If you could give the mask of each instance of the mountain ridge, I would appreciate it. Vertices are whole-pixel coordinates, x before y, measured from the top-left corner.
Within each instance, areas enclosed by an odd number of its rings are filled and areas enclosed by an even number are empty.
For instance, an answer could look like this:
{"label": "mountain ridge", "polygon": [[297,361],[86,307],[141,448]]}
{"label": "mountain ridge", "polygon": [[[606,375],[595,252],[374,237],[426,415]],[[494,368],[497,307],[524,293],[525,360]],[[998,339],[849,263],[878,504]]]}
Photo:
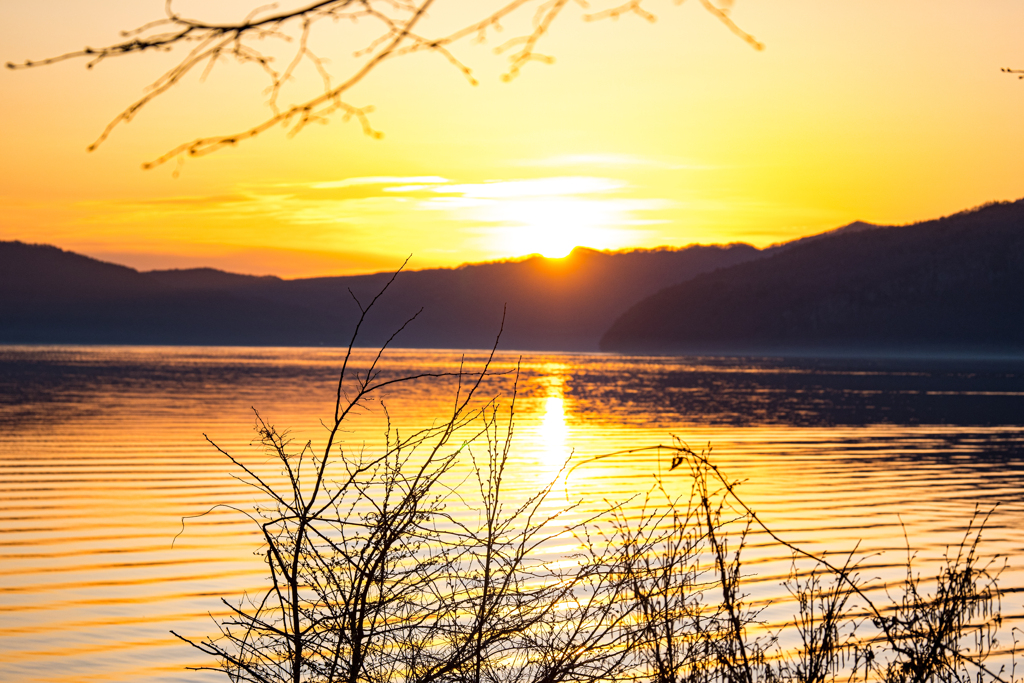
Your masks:
{"label": "mountain ridge", "polygon": [[779,249],[758,260],[707,273],[657,292],[634,305],[609,328],[600,342],[602,350],[630,353],[774,352],[783,353],[866,350],[897,352],[908,349],[948,353],[1024,351],[1024,200],[989,204],[938,219],[905,225],[845,232]]}
{"label": "mountain ridge", "polygon": [[[353,297],[366,303],[384,286],[393,273],[292,279],[235,274],[208,268],[138,271],[47,246],[0,242],[0,272],[11,262],[6,279],[0,279],[0,343],[108,343],[293,345],[337,345],[346,343],[360,311]],[[397,343],[412,347],[485,348],[492,346],[506,312],[502,347],[529,350],[596,350],[598,338],[616,316],[645,295],[692,275],[759,256],[760,252],[749,245],[691,246],[677,249],[638,250],[610,253],[578,247],[568,258],[555,260],[536,256],[518,260],[462,265],[454,268],[409,270],[399,276],[361,331],[363,344],[382,344],[396,328],[421,308],[425,310]],[[101,284],[109,280],[119,284],[96,287],[90,276]]]}
{"label": "mountain ridge", "polygon": [[[1024,349],[1024,308],[1024,200],[985,205],[938,219],[895,227],[858,222],[760,250],[745,244],[708,245],[609,252],[578,247],[564,260],[538,256],[402,272],[361,329],[361,345],[380,345],[407,319],[418,317],[395,343],[401,346],[427,348],[490,348],[503,324],[502,349],[565,351],[605,350],[632,353],[787,353],[810,349],[829,352],[896,350]],[[348,341],[362,306],[377,294],[394,273],[289,279],[239,274],[207,268],[138,271],[46,245],[0,242],[0,343],[43,343],[340,346]]]}

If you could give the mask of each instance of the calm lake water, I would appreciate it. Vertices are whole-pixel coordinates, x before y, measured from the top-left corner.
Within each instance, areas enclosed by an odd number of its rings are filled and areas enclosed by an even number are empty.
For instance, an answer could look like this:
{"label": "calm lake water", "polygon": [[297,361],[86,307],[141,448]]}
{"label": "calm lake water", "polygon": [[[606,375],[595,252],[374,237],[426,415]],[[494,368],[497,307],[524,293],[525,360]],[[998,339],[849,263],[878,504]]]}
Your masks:
{"label": "calm lake water", "polygon": [[[168,631],[199,637],[215,631],[210,616],[224,613],[219,599],[264,586],[265,567],[255,554],[260,542],[244,516],[223,509],[186,521],[219,503],[250,507],[256,496],[231,477],[233,467],[203,437],[272,474],[274,466],[252,443],[255,407],[268,422],[291,429],[296,439],[322,443],[341,354],[337,349],[109,347],[0,347],[0,681],[221,681],[216,675],[188,672],[184,667],[210,663]],[[988,523],[983,550],[1010,558],[1002,578],[1004,615],[1017,626],[1024,610],[1024,361],[943,360],[811,360],[624,357],[596,354],[501,353],[493,369],[508,373],[488,379],[481,391],[509,406],[518,363],[512,497],[540,488],[568,458],[578,462],[603,453],[683,439],[694,448],[712,447],[712,457],[731,478],[743,480],[742,497],[780,535],[811,550],[852,550],[859,541],[865,576],[897,579],[907,555],[904,527],[924,572],[961,538],[976,506],[997,506]],[[620,500],[648,489],[660,471],[669,488],[688,485],[656,452],[607,458],[579,468],[556,490],[563,500]],[[428,425],[451,409],[456,385],[450,378],[389,387],[383,397],[394,423],[405,430]],[[756,533],[749,545],[747,591],[753,600],[774,601],[768,619],[785,620],[788,595],[779,582],[790,565],[790,554]],[[385,357],[386,376],[481,367],[480,352],[395,350]],[[344,438],[347,449],[380,449],[383,431],[380,408],[358,414]],[[370,352],[358,352],[357,367],[366,367]]]}

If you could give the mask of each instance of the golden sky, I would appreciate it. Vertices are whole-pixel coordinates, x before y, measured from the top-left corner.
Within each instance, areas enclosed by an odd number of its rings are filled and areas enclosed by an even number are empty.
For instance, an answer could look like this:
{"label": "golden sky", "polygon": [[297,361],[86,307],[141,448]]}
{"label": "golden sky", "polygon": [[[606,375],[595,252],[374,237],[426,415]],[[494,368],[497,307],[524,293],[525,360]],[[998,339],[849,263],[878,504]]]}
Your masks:
{"label": "golden sky", "polygon": [[[528,32],[537,1],[503,23],[504,31],[453,44],[452,54],[474,70],[475,87],[441,54],[414,54],[384,62],[346,96],[350,104],[374,106],[369,122],[385,136],[377,140],[340,116],[291,136],[280,127],[213,155],[143,171],[140,165],[195,137],[237,132],[268,117],[266,78],[257,66],[222,60],[202,79],[198,70],[120,127],[92,154],[84,151],[109,122],[184,53],[149,53],[108,60],[87,71],[82,60],[0,74],[0,239],[47,243],[142,269],[208,265],[238,272],[294,277],[384,270],[413,255],[412,267],[423,268],[541,253],[559,256],[576,244],[605,249],[743,241],[762,246],[853,222],[903,223],[936,217],[986,202],[1024,197],[1024,83],[998,69],[1024,66],[1024,3],[1019,0],[734,0],[729,16],[766,46],[756,51],[695,1],[645,0],[656,22],[633,15],[586,22],[583,15],[622,3],[591,0],[590,10],[571,3],[538,45],[537,52],[555,57],[554,64],[528,63],[515,80],[504,82],[509,53],[494,54],[503,41]],[[119,40],[119,32],[163,16],[163,0],[39,0],[0,3],[0,57],[4,62],[37,59]],[[308,43],[337,81],[346,77],[359,61],[351,55],[375,36],[369,21],[315,23]],[[488,0],[437,0],[420,32],[440,36],[506,3]],[[191,0],[174,3],[182,14],[214,21],[242,16],[258,2]],[[285,104],[317,94],[322,82],[311,63],[303,63],[280,95]],[[298,44],[269,38],[254,44],[285,65]]]}

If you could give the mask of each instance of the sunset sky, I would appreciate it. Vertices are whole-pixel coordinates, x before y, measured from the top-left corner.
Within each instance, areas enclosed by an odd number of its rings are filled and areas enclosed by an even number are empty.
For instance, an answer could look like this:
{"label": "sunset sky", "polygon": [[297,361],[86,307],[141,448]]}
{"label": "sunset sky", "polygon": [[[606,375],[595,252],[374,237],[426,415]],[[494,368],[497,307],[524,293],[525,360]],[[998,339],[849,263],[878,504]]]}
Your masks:
{"label": "sunset sky", "polygon": [[[503,82],[509,59],[493,49],[528,30],[536,2],[478,43],[469,38],[452,46],[453,55],[474,70],[475,87],[440,54],[412,54],[385,62],[346,96],[352,105],[373,105],[370,123],[385,136],[376,140],[339,116],[289,137],[281,128],[212,155],[142,171],[140,165],[195,137],[238,132],[267,118],[266,78],[256,65],[223,61],[202,81],[198,70],[120,127],[92,154],[85,151],[106,125],[184,53],[149,53],[108,60],[88,71],[83,60],[0,74],[0,239],[50,244],[141,269],[208,266],[239,272],[297,277],[385,270],[413,254],[412,267],[423,268],[541,253],[558,257],[575,245],[606,249],[744,241],[763,246],[859,221],[903,223],[932,218],[993,200],[1024,197],[1024,83],[999,67],[1024,68],[1024,3],[1019,0],[734,0],[730,17],[766,47],[757,51],[695,1],[647,0],[654,24],[634,15],[584,22],[583,15],[622,3],[592,0],[590,9],[569,6],[536,48],[556,61],[528,63],[516,80]],[[40,0],[0,3],[0,57],[4,62],[34,60],[119,40],[119,32],[163,16],[163,0]],[[323,21],[313,26],[310,43],[337,81],[359,66],[352,54],[375,36],[371,24]],[[492,0],[438,0],[420,32],[439,36],[487,15]],[[183,14],[214,21],[242,16],[259,3],[190,1],[173,5]],[[311,64],[303,64],[280,97],[284,104],[317,94],[321,81]],[[284,65],[297,46],[268,38],[262,48]]]}

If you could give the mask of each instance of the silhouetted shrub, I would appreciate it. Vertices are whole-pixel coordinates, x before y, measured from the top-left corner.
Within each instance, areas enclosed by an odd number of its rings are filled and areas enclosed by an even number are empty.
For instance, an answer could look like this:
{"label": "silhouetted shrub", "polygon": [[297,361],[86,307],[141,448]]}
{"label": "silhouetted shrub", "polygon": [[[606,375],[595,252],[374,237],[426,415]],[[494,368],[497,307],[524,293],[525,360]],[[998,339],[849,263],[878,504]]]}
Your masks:
{"label": "silhouetted shrub", "polygon": [[[263,591],[229,607],[215,637],[185,640],[214,659],[206,668],[224,672],[231,681],[346,683],[514,682],[533,683],[637,681],[647,683],[858,683],[961,683],[1011,680],[1014,673],[987,669],[986,658],[999,647],[994,635],[1000,623],[998,570],[982,561],[978,548],[986,517],[974,519],[961,545],[949,552],[929,594],[908,558],[906,579],[882,605],[865,591],[852,554],[838,565],[785,542],[764,525],[706,453],[693,451],[681,441],[658,447],[672,456],[669,477],[685,477],[690,485],[684,496],[670,494],[662,478],[643,497],[585,513],[582,504],[557,506],[550,498],[554,482],[512,504],[504,496],[512,437],[515,394],[504,418],[497,401],[476,399],[491,362],[479,373],[444,373],[458,382],[452,412],[429,427],[403,436],[389,423],[380,449],[348,452],[338,442],[345,422],[378,390],[396,383],[441,376],[433,373],[384,380],[379,367],[386,344],[364,371],[350,370],[355,335],[342,364],[325,448],[315,453],[310,443],[297,446],[257,415],[258,442],[280,464],[283,486],[222,450],[265,501],[249,515],[261,532],[269,582]],[[754,526],[794,552],[793,572],[786,585],[799,608],[791,623],[800,645],[786,649],[777,634],[766,631],[743,591],[742,552]]]}

